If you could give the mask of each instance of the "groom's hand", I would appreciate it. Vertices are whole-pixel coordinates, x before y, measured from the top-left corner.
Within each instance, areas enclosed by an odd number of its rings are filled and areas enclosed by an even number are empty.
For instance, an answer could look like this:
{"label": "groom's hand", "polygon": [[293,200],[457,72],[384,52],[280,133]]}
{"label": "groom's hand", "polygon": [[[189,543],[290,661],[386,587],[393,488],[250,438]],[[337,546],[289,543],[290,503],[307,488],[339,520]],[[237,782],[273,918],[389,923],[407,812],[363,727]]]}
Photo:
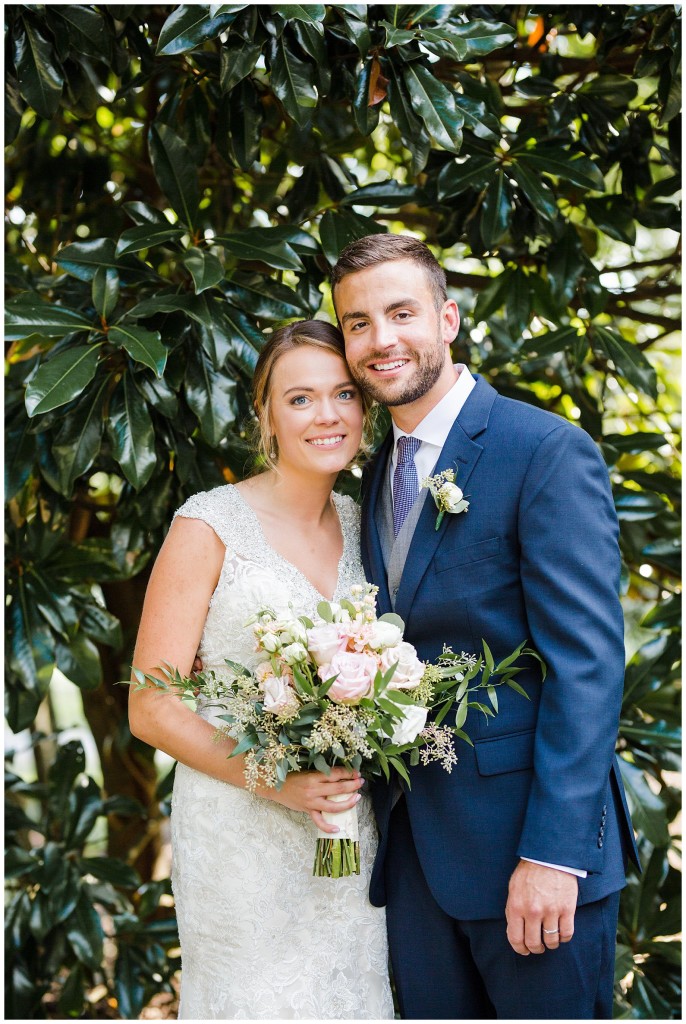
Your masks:
{"label": "groom's hand", "polygon": [[522,860],[511,876],[506,911],[508,941],[518,954],[538,953],[557,948],[560,942],[569,942],[574,933],[574,920],[578,891],[578,882],[576,876],[560,870]]}

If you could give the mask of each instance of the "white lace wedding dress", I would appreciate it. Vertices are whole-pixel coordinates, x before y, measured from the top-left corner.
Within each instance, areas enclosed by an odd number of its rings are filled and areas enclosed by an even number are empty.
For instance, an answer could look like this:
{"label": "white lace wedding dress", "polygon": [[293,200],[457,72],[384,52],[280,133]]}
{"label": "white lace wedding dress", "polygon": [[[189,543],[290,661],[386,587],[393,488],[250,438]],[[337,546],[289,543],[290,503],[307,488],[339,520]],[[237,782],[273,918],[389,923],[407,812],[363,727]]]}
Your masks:
{"label": "white lace wedding dress", "polygon": [[[311,876],[317,830],[308,815],[293,811],[179,764],[176,769],[171,818],[173,861],[172,876],[182,954],[180,1019],[392,1019],[393,1009],[387,970],[387,946],[384,911],[369,904],[367,892],[377,839],[369,796],[358,803],[362,874],[338,880]],[[312,616],[322,597],[302,573],[268,546],[256,515],[234,486],[227,485],[191,497],[175,514],[207,522],[227,548],[222,571],[208,611],[200,648],[204,667],[220,675],[226,672],[225,657],[249,665],[255,657],[247,618],[262,607]],[[346,596],[352,584],[365,580],[359,556],[359,513],[352,499],[334,494],[344,540],[335,598]],[[211,709],[197,712],[212,721]]]}

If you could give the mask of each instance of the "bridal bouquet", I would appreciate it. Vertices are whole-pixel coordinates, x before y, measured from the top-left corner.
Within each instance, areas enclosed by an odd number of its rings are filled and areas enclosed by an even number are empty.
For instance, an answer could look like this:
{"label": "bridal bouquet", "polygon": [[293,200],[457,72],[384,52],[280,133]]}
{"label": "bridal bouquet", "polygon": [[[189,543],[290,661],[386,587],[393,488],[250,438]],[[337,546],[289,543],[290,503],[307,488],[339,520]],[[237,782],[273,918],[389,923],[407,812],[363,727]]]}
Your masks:
{"label": "bridal bouquet", "polygon": [[[139,686],[148,682],[223,710],[227,733],[238,742],[230,756],[244,755],[246,787],[253,792],[259,784],[279,789],[290,771],[315,769],[327,774],[336,764],[359,771],[367,778],[383,775],[389,781],[393,770],[410,785],[405,755],[412,766],[438,761],[448,773],[457,761],[453,736],[472,743],[463,729],[470,707],[490,717],[498,711],[496,686],[505,684],[527,696],[514,677],[522,669],[515,664],[520,655],[539,656],[523,644],[497,665],[485,641],[481,657],[445,649],[435,665],[421,662],[414,647],[403,639],[404,623],[397,614],[376,615],[376,586],[358,584],[341,603],[320,601],[315,622],[305,616],[284,619],[266,607],[245,624],[253,630],[258,663],[252,670],[228,660],[228,682],[209,672],[188,678],[165,666],[166,681],[133,670]],[[360,872],[356,808],[334,814],[325,812],[323,818],[340,826],[335,839],[320,830],[317,840],[313,874],[335,878]],[[454,725],[442,725],[450,709],[455,709]],[[474,699],[475,691],[483,691],[490,704]]]}

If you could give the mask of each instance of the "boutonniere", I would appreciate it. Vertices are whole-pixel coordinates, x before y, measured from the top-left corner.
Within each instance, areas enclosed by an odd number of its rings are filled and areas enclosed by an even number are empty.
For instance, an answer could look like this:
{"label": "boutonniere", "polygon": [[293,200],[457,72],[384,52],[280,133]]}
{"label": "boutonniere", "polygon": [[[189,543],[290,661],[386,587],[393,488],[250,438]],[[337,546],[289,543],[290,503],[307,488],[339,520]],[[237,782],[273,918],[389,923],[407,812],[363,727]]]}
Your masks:
{"label": "boutonniere", "polygon": [[464,497],[461,489],[454,483],[456,472],[450,468],[438,474],[427,478],[422,481],[422,488],[428,488],[438,509],[438,515],[436,520],[435,529],[438,530],[446,512],[450,514],[457,514],[468,509],[469,503]]}

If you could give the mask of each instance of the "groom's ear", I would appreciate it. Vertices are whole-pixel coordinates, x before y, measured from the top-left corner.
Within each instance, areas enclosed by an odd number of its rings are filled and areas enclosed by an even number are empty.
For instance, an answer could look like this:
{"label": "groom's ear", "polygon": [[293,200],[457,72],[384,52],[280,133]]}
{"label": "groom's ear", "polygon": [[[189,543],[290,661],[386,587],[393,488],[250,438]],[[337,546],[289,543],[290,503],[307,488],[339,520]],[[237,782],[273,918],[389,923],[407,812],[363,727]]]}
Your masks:
{"label": "groom's ear", "polygon": [[440,316],[442,335],[444,342],[451,343],[455,340],[459,331],[460,323],[460,316],[457,304],[454,299],[447,299],[443,305]]}

